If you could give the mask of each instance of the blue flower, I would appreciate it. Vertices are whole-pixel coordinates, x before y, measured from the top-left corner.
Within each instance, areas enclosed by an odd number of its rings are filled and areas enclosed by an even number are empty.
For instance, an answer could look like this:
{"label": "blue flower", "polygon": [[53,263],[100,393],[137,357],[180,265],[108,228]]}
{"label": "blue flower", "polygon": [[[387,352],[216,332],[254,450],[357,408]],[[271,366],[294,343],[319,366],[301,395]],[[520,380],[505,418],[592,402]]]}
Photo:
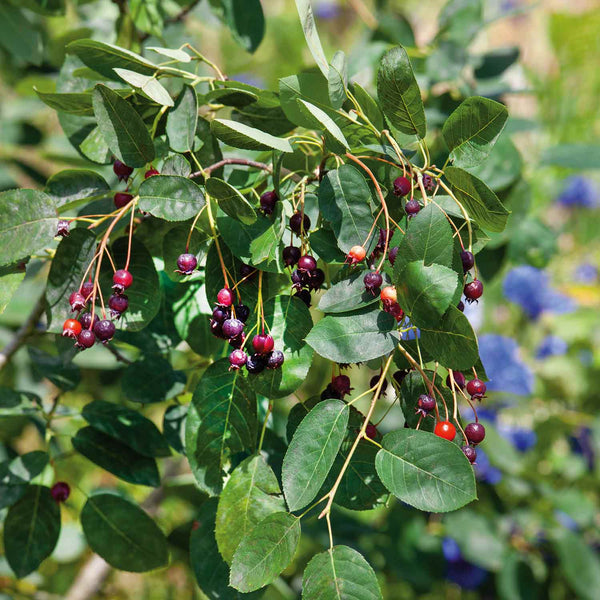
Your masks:
{"label": "blue flower", "polygon": [[318,19],[328,20],[336,18],[341,13],[341,8],[337,1],[333,0],[331,1],[327,1],[318,2],[314,7],[314,14]]}
{"label": "blue flower", "polygon": [[533,447],[537,442],[537,435],[533,430],[523,427],[518,427],[506,424],[499,424],[497,427],[498,431],[505,439],[509,440],[518,451],[524,453]]}
{"label": "blue flower", "polygon": [[536,319],[545,311],[561,314],[575,311],[575,303],[573,299],[550,288],[548,275],[543,271],[529,265],[521,265],[508,272],[503,283],[503,293],[507,299],[519,305],[526,314],[532,319]]}
{"label": "blue flower", "polygon": [[489,379],[486,385],[488,391],[497,391],[525,395],[532,393],[534,384],[534,375],[530,368],[519,359],[518,354],[519,349],[516,341],[510,338],[493,334],[486,334],[479,337],[479,347],[481,360]]}
{"label": "blue flower", "polygon": [[502,478],[502,472],[496,467],[492,466],[487,455],[483,449],[478,448],[476,461],[474,464],[475,475],[478,480],[494,485],[500,482]]}
{"label": "blue flower", "polygon": [[465,589],[475,589],[481,585],[485,580],[488,574],[486,570],[463,559],[459,546],[454,539],[447,537],[442,540],[442,551],[447,562],[446,578]]}
{"label": "blue flower", "polygon": [[579,527],[576,521],[569,515],[563,511],[559,510],[555,510],[554,515],[556,519],[562,526],[571,531],[578,531]]}
{"label": "blue flower", "polygon": [[263,89],[266,87],[265,82],[261,77],[256,75],[252,73],[240,73],[233,76],[235,80],[248,85]]}
{"label": "blue flower", "polygon": [[558,356],[566,354],[568,347],[568,343],[558,336],[548,335],[541,342],[536,352],[536,358],[543,359],[552,356]]}
{"label": "blue flower", "polygon": [[570,445],[573,452],[582,456],[586,463],[588,470],[593,471],[594,469],[596,454],[594,443],[592,430],[588,427],[580,427],[569,439]]}
{"label": "blue flower", "polygon": [[444,556],[447,561],[451,562],[455,562],[460,560],[462,556],[460,549],[457,542],[453,538],[445,537],[442,541],[442,551]]}
{"label": "blue flower", "polygon": [[595,283],[598,279],[598,268],[594,265],[590,263],[582,263],[576,268],[575,273],[575,280],[579,282],[588,284]]}
{"label": "blue flower", "polygon": [[592,180],[579,175],[567,178],[565,187],[557,199],[557,203],[566,207],[577,207],[592,208],[598,206],[599,200],[598,190]]}

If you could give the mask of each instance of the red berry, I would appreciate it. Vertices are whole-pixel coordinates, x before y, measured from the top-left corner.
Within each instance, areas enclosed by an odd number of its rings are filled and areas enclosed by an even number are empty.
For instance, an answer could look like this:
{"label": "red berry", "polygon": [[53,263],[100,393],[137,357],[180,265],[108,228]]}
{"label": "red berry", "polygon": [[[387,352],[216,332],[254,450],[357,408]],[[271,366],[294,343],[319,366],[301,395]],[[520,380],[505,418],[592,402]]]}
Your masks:
{"label": "red berry", "polygon": [[85,307],[86,303],[86,298],[79,292],[73,292],[69,298],[69,302],[71,306],[72,311],[80,311]]}
{"label": "red berry", "polygon": [[405,196],[410,192],[411,188],[411,183],[407,177],[402,176],[395,179],[393,183],[393,191],[395,195],[400,197]]}
{"label": "red berry", "polygon": [[75,338],[81,333],[82,329],[82,324],[78,320],[72,319],[68,319],[64,322],[63,327],[62,336]]}
{"label": "red berry", "polygon": [[295,212],[290,219],[290,228],[296,235],[300,236],[302,232],[306,233],[310,230],[311,224],[310,218],[305,214],[299,212]]}
{"label": "red berry", "polygon": [[441,421],[436,424],[434,431],[436,436],[441,437],[450,441],[454,440],[456,433],[456,429],[454,425],[448,421]]}
{"label": "red berry", "polygon": [[147,179],[153,176],[161,174],[159,172],[159,171],[151,167],[150,169],[145,172],[145,179]]}
{"label": "red berry", "polygon": [[331,385],[333,390],[339,394],[341,398],[352,391],[351,382],[349,377],[345,375],[340,375],[333,378]]}
{"label": "red berry", "polygon": [[366,437],[370,438],[371,439],[375,439],[377,436],[377,430],[376,426],[370,423],[369,423],[366,428],[365,433]]}
{"label": "red berry", "polygon": [[53,499],[58,503],[65,502],[68,498],[70,494],[70,489],[69,485],[65,482],[59,481],[53,485],[50,491]]}
{"label": "red berry", "polygon": [[246,364],[247,359],[247,355],[244,351],[240,349],[235,349],[229,356],[230,365],[230,370],[237,370]]}
{"label": "red berry", "polygon": [[473,379],[468,382],[466,386],[467,391],[473,398],[477,399],[481,399],[485,394],[486,390],[486,386],[484,382],[479,379]]}
{"label": "red berry", "polygon": [[481,297],[483,293],[483,283],[479,280],[476,279],[465,285],[463,291],[466,298],[467,302],[471,303],[475,301]]}
{"label": "red berry", "polygon": [[130,287],[133,281],[133,277],[130,272],[124,269],[120,269],[115,272],[113,276],[113,289],[118,293],[122,293],[126,289]]}
{"label": "red berry", "polygon": [[314,271],[317,267],[317,262],[313,256],[307,255],[303,255],[298,261],[298,269],[301,271]]}
{"label": "red berry", "polygon": [[265,215],[269,215],[273,213],[276,204],[279,198],[275,191],[271,190],[263,193],[260,197],[260,207]]}
{"label": "red berry", "polygon": [[94,291],[94,285],[92,281],[91,280],[83,283],[80,289],[80,294],[84,297],[86,302],[88,302],[91,298]]}
{"label": "red berry", "polygon": [[384,311],[392,315],[396,320],[398,322],[402,321],[404,317],[404,311],[397,302],[393,302],[389,303],[384,301]]}
{"label": "red berry", "polygon": [[116,176],[118,177],[119,181],[123,181],[128,179],[133,172],[133,168],[126,165],[122,162],[116,159],[113,164],[113,170]]}
{"label": "red berry", "polygon": [[274,347],[274,338],[270,335],[259,334],[254,336],[252,342],[253,347],[256,353],[261,354],[266,354],[272,351]]}
{"label": "red berry", "polygon": [[224,306],[231,306],[233,303],[234,295],[231,289],[227,288],[222,288],[217,295],[217,304]]}
{"label": "red berry", "polygon": [[127,205],[133,199],[133,195],[125,192],[116,192],[113,199],[114,200],[114,204],[117,209],[120,209]]}
{"label": "red berry", "polygon": [[363,246],[355,245],[350,250],[347,255],[346,260],[352,266],[365,259],[366,254],[366,250]]}
{"label": "red berry", "polygon": [[76,346],[82,349],[86,349],[92,347],[95,342],[95,336],[93,332],[87,329],[83,329],[78,336]]}
{"label": "red berry", "polygon": [[462,446],[462,450],[465,455],[468,459],[471,464],[475,462],[477,455],[475,448],[474,448],[470,446]]}
{"label": "red berry", "polygon": [[478,423],[469,423],[465,428],[465,434],[467,438],[471,443],[475,445],[480,443],[484,440],[485,436],[485,428],[482,424]]}
{"label": "red berry", "polygon": [[108,304],[111,311],[111,315],[115,318],[119,318],[123,312],[127,311],[128,305],[128,297],[123,294],[114,294],[110,296]]}
{"label": "red berry", "polygon": [[177,265],[178,269],[174,272],[184,275],[191,275],[197,266],[197,261],[196,257],[192,254],[188,253],[184,253],[179,256],[177,260]]}
{"label": "red berry", "polygon": [[421,209],[421,207],[418,201],[414,199],[409,201],[408,201],[405,206],[405,211],[408,216],[413,216],[417,214]]}

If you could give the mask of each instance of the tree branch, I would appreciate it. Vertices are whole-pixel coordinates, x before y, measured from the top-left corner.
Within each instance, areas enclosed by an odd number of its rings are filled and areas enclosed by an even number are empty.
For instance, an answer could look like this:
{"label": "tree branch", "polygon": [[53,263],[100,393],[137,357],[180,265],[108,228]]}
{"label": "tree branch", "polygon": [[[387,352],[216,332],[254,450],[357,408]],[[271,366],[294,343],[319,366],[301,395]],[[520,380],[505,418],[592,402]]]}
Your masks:
{"label": "tree branch", "polygon": [[189,175],[191,179],[210,174],[213,171],[227,165],[239,165],[257,168],[272,174],[272,168],[267,164],[247,159],[235,158],[227,158],[211,165],[202,171],[195,172]]}

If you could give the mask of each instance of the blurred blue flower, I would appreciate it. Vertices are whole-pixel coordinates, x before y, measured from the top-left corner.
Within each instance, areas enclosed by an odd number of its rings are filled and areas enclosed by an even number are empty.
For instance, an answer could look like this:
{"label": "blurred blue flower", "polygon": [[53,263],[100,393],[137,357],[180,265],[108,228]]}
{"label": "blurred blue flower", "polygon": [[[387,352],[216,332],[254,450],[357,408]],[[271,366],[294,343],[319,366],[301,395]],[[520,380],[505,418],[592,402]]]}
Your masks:
{"label": "blurred blue flower", "polygon": [[480,419],[486,420],[492,423],[496,423],[497,419],[497,411],[491,408],[487,407],[481,407],[477,409],[477,414]]}
{"label": "blurred blue flower", "polygon": [[528,366],[518,358],[518,344],[511,338],[493,334],[486,334],[479,337],[479,347],[481,360],[489,379],[486,384],[488,391],[498,391],[512,393],[519,395],[527,395],[533,392],[534,375]]}
{"label": "blurred blue flower", "polygon": [[575,303],[573,299],[557,291],[550,287],[548,275],[543,271],[529,265],[521,265],[508,272],[503,283],[503,293],[507,299],[519,305],[526,314],[532,319],[537,319],[545,310],[559,314],[575,311]]}
{"label": "blurred blue flower", "polygon": [[588,470],[593,471],[595,462],[596,453],[594,443],[592,430],[588,427],[580,427],[569,439],[570,445],[573,452],[582,456],[586,462]]}
{"label": "blurred blue flower", "polygon": [[537,435],[533,430],[523,427],[514,426],[500,423],[502,424],[497,425],[498,432],[506,439],[510,441],[517,450],[524,453],[533,447],[537,442]]}
{"label": "blurred blue flower", "polygon": [[338,2],[334,0],[324,0],[326,1],[319,2],[315,4],[313,10],[316,17],[320,19],[327,20],[336,18],[341,12],[341,8]]}
{"label": "blurred blue flower", "polygon": [[[414,328],[404,332],[400,335],[402,340],[413,340],[420,337],[420,332],[419,328]],[[405,329],[412,326],[409,319],[406,317],[400,325],[401,329]]]}
{"label": "blurred blue flower", "polygon": [[447,563],[446,578],[465,589],[475,589],[481,585],[485,580],[488,574],[486,570],[463,559],[458,545],[454,539],[447,537],[442,540],[442,550]]}
{"label": "blurred blue flower", "polygon": [[566,354],[568,347],[567,342],[558,336],[548,335],[542,341],[538,347],[536,353],[536,358],[543,359],[552,356],[560,356]]}
{"label": "blurred blue flower", "polygon": [[474,466],[475,474],[477,479],[491,485],[494,485],[500,482],[502,478],[502,472],[496,467],[492,466],[487,455],[483,449],[477,447],[477,457]]}
{"label": "blurred blue flower", "polygon": [[579,527],[576,521],[569,515],[563,511],[559,510],[555,510],[554,515],[556,519],[562,526],[571,531],[577,531]]}
{"label": "blurred blue flower", "polygon": [[599,202],[599,196],[598,191],[593,181],[588,178],[578,175],[566,179],[564,188],[557,199],[557,203],[566,207],[579,207],[592,208],[598,206]]}
{"label": "blurred blue flower", "polygon": [[252,86],[263,89],[266,87],[264,79],[259,76],[249,72],[243,72],[245,73],[240,73],[233,76],[232,77],[234,80]]}
{"label": "blurred blue flower", "polygon": [[590,263],[582,263],[576,268],[575,273],[575,280],[579,282],[588,284],[595,283],[598,279],[598,268],[594,265]]}

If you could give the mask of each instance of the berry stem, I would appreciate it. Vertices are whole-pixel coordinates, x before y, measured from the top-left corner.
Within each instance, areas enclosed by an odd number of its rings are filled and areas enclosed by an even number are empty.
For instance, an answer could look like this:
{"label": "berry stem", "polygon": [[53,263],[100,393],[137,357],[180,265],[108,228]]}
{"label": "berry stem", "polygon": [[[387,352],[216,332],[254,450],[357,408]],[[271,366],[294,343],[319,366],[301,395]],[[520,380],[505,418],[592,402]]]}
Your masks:
{"label": "berry stem", "polygon": [[207,202],[200,210],[197,214],[190,228],[186,242],[185,251],[185,253],[188,253],[191,240],[191,237],[197,222],[199,219],[202,213],[208,204]]}
{"label": "berry stem", "polygon": [[210,201],[210,196],[206,193],[206,202],[207,212],[213,240],[214,240],[219,259],[224,280],[225,287],[229,287],[227,271],[222,254],[215,225],[215,223],[211,208]]}
{"label": "berry stem", "polygon": [[472,252],[472,237],[473,239],[471,221],[469,216],[461,202],[457,199],[455,195],[449,187],[439,178],[439,184],[448,194],[455,202],[461,211],[463,215],[468,228],[469,236],[469,245],[468,250]]}
{"label": "berry stem", "polygon": [[[128,236],[128,245],[126,261],[124,268],[127,271],[129,268],[130,263],[132,242],[133,232],[133,227],[135,211],[135,206],[133,206],[130,215],[130,222]],[[114,269],[114,263],[113,266]],[[108,255],[108,250],[107,253]],[[111,261],[112,263],[112,258]]]}
{"label": "berry stem", "polygon": [[268,420],[271,414],[273,407],[273,403],[270,399],[268,406],[262,427],[258,445],[257,450],[257,455],[261,455],[260,454],[262,447],[267,426]]}
{"label": "berry stem", "polygon": [[463,437],[466,445],[469,445],[469,441],[462,427],[458,418],[458,405],[456,393],[456,389],[457,385],[455,384],[454,373],[452,369],[448,369],[449,375],[450,377],[451,389],[453,397],[453,419],[456,424],[460,430]]}

